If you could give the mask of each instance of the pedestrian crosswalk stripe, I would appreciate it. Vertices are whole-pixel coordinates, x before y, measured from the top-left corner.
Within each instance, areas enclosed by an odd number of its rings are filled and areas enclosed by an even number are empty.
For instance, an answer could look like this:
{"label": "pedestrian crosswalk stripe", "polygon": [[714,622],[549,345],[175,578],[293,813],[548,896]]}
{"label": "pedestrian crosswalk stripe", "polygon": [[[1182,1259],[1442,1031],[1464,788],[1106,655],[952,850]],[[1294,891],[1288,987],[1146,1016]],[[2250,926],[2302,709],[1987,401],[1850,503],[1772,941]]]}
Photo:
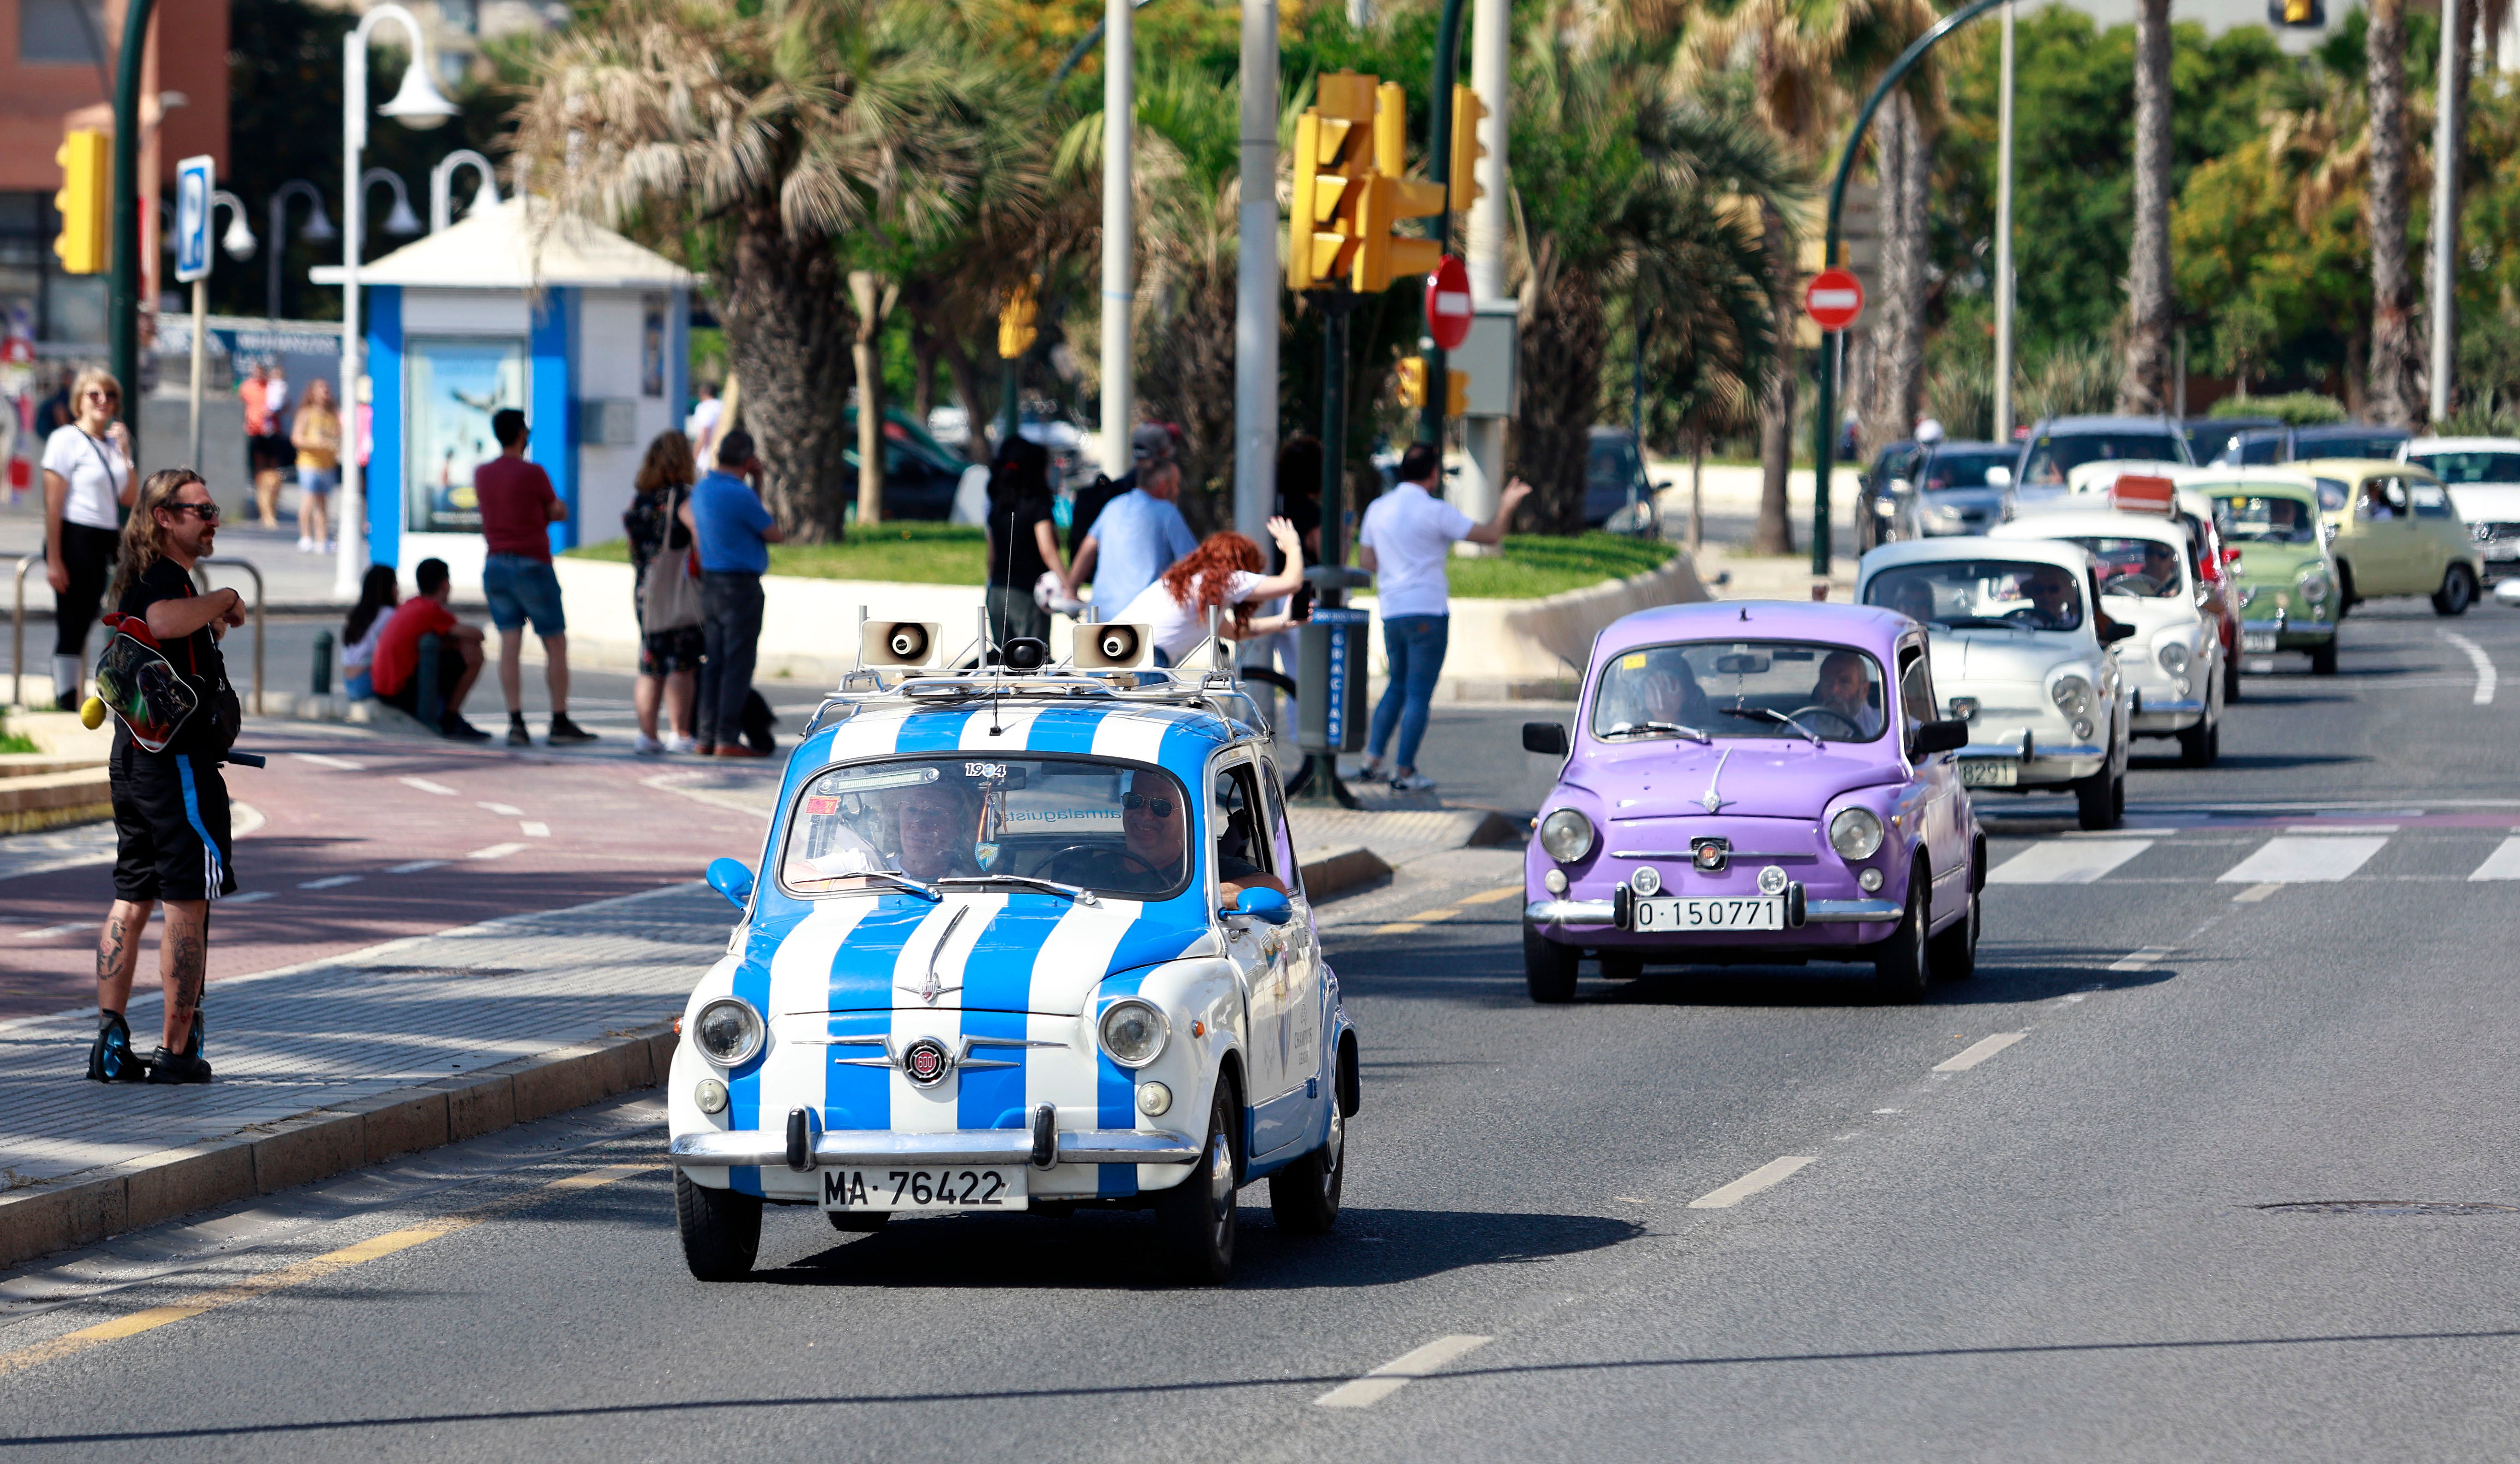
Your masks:
{"label": "pedestrian crosswalk stripe", "polygon": [[2220,876],[2218,882],[2242,884],[2333,882],[2348,879],[2387,844],[2387,837],[2322,836],[2276,837]]}
{"label": "pedestrian crosswalk stripe", "polygon": [[1987,878],[1991,884],[2087,884],[2096,881],[2152,846],[2154,841],[2142,839],[2059,841],[2039,843],[1994,869]]}
{"label": "pedestrian crosswalk stripe", "polygon": [[2467,877],[2471,881],[2509,880],[2520,879],[2520,836],[2506,839]]}

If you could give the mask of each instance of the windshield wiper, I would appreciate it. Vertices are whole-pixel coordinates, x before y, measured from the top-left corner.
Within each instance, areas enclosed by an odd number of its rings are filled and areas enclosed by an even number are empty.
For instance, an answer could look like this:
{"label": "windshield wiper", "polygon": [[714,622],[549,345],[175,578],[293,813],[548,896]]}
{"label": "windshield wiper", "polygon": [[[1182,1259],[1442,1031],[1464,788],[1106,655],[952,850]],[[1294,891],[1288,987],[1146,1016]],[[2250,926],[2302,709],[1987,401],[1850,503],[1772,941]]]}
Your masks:
{"label": "windshield wiper", "polygon": [[1958,629],[1966,628],[1998,628],[2019,630],[2033,628],[2022,622],[1998,618],[1978,617],[1963,617],[1930,621],[1929,624]]}
{"label": "windshield wiper", "polygon": [[1077,903],[1092,906],[1099,905],[1099,899],[1092,892],[1081,887],[1035,877],[1002,873],[970,877],[944,877],[935,882],[939,888],[998,884],[1014,884],[1061,895]]}
{"label": "windshield wiper", "polygon": [[867,870],[858,872],[858,877],[885,880],[932,902],[941,902],[942,894],[935,887],[919,882],[898,871],[890,870]]}
{"label": "windshield wiper", "polygon": [[1732,708],[1720,709],[1724,714],[1749,719],[1764,720],[1787,726],[1807,737],[1816,748],[1823,746],[1822,739],[1813,731],[1788,714],[1765,708]]}
{"label": "windshield wiper", "polygon": [[1709,734],[1694,728],[1672,722],[1648,720],[1616,728],[1600,735],[1606,738],[1635,736],[1649,733],[1661,733],[1685,737],[1702,744],[1710,744],[1713,740]]}

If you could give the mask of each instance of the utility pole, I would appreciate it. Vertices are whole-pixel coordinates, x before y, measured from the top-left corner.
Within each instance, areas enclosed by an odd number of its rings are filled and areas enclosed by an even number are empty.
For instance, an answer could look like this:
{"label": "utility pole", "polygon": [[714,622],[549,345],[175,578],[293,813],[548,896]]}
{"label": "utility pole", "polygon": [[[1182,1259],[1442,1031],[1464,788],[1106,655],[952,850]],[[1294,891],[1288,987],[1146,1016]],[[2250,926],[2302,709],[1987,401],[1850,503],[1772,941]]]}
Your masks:
{"label": "utility pole", "polygon": [[127,0],[123,38],[117,61],[113,113],[111,265],[108,325],[111,368],[121,389],[121,407],[137,463],[140,420],[138,315],[141,269],[138,172],[141,121],[139,103],[148,29],[155,0]]}
{"label": "utility pole", "polygon": [[2457,76],[2461,17],[2459,0],[2442,0],[2441,50],[2437,72],[2437,125],[2431,229],[2429,416],[2434,432],[2439,433],[2450,414],[2456,333],[2455,271],[2459,211],[2457,160],[2463,150],[2464,118],[2459,115],[2460,84]]}
{"label": "utility pole", "polygon": [[1128,471],[1134,412],[1132,319],[1133,313],[1132,144],[1134,132],[1134,8],[1129,0],[1106,0],[1105,6],[1101,347],[1102,453],[1104,474],[1115,479]]}
{"label": "utility pole", "polygon": [[1235,523],[1237,529],[1259,543],[1266,543],[1266,524],[1274,506],[1278,420],[1281,264],[1277,206],[1279,72],[1279,14],[1276,0],[1244,0],[1241,13],[1239,137],[1240,206],[1238,214],[1236,345]]}
{"label": "utility pole", "polygon": [[2015,10],[2007,3],[2001,15],[2001,85],[1999,107],[1999,177],[1997,201],[1995,254],[1995,296],[1994,435],[1999,442],[2010,442],[2013,429],[2014,275],[2012,212],[2015,65]]}
{"label": "utility pole", "polygon": [[[1474,310],[1506,299],[1508,216],[1507,206],[1510,40],[1509,0],[1475,0],[1471,40],[1472,88],[1488,110],[1478,128],[1484,155],[1475,162],[1480,193],[1468,208],[1465,252]],[[1468,465],[1455,490],[1455,505],[1478,523],[1493,517],[1505,480],[1506,420],[1501,418],[1465,417],[1463,434]]]}

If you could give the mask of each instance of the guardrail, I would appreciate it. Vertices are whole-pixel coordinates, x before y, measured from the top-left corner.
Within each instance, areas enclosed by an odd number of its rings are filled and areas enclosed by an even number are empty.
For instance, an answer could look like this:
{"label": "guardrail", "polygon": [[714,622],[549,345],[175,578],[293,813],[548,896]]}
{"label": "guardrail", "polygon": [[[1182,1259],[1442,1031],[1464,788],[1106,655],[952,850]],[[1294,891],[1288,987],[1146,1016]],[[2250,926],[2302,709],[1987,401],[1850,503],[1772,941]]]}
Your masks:
{"label": "guardrail", "polygon": [[[265,660],[265,595],[263,575],[252,562],[241,558],[215,557],[197,562],[192,576],[204,592],[212,587],[206,571],[211,568],[241,568],[251,577],[254,589],[253,606],[254,638],[250,710],[253,715],[263,715],[262,696]],[[22,693],[24,670],[24,579],[29,569],[43,560],[39,553],[20,557],[16,568],[12,621],[13,641],[10,706],[28,707]]]}
{"label": "guardrail", "polygon": [[193,576],[204,593],[212,587],[206,571],[211,568],[239,568],[250,575],[253,583],[253,623],[254,637],[250,709],[251,715],[263,715],[262,698],[265,659],[265,595],[263,575],[250,560],[231,557],[212,557],[198,561],[194,568]]}

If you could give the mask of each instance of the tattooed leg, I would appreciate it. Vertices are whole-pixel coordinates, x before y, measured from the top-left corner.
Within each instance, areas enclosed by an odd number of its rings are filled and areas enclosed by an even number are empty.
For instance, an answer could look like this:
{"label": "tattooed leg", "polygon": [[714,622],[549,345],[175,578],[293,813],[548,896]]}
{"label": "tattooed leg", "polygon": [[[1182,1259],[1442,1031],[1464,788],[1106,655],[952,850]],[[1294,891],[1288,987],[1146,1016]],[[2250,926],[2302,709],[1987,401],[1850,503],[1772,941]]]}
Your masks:
{"label": "tattooed leg", "polygon": [[99,1008],[118,1012],[126,1010],[138,961],[140,938],[147,926],[156,902],[152,900],[130,901],[116,899],[110,910],[98,947],[96,973]]}
{"label": "tattooed leg", "polygon": [[165,919],[160,947],[160,963],[164,996],[164,1021],[162,1044],[175,1053],[183,1051],[189,1039],[192,1023],[201,1001],[206,971],[208,905],[206,900],[165,901]]}

